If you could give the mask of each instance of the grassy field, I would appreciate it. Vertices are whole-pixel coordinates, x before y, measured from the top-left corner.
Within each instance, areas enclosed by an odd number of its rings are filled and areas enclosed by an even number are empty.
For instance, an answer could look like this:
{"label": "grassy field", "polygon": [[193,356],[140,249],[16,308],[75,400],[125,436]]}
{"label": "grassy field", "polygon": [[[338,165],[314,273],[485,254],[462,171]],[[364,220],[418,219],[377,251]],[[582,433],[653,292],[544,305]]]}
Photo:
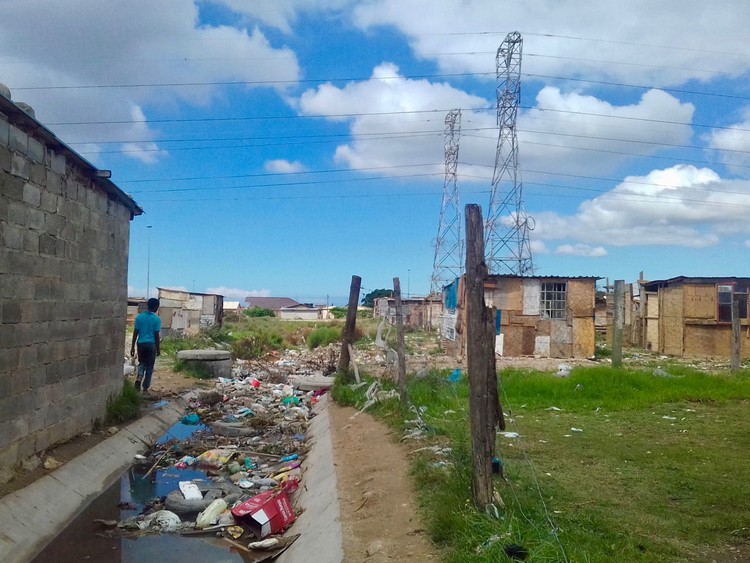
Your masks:
{"label": "grassy field", "polygon": [[[497,520],[475,510],[471,502],[467,381],[451,385],[445,373],[432,372],[426,379],[409,381],[410,400],[417,407],[425,407],[421,418],[428,431],[428,442],[419,442],[414,448],[435,444],[452,449],[444,460],[429,453],[415,457],[413,469],[426,526],[433,540],[444,549],[446,562],[506,561],[505,550],[514,545],[529,552],[528,561],[742,561],[750,559],[750,483],[747,479],[750,455],[750,372],[735,376],[709,375],[670,365],[668,377],[655,376],[650,369],[576,368],[566,380],[540,372],[504,371],[500,391],[509,431],[520,434],[516,439],[498,435],[497,449],[510,483],[498,479],[497,488],[507,505]],[[403,429],[407,420],[415,418],[414,411],[402,413],[396,400],[378,405],[373,411],[391,425]],[[361,404],[363,391],[338,386],[333,395],[340,401]]]}

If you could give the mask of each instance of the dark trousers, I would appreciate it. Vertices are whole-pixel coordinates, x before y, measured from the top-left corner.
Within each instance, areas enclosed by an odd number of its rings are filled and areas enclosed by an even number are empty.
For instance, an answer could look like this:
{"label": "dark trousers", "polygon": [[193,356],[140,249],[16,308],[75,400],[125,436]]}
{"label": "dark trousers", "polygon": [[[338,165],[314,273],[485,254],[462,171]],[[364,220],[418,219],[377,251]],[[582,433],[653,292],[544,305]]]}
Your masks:
{"label": "dark trousers", "polygon": [[147,390],[150,386],[156,358],[156,347],[155,343],[138,343],[137,348],[139,364],[138,365],[138,373],[137,378],[141,383],[143,390]]}

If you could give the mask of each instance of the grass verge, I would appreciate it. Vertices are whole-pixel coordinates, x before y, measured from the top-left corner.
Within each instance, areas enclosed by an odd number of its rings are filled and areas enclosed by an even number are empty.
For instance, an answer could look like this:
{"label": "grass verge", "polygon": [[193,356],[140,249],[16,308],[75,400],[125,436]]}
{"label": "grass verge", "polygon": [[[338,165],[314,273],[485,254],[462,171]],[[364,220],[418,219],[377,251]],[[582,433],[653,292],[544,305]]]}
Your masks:
{"label": "grass verge", "polygon": [[[528,561],[649,561],[724,560],[721,555],[750,554],[750,508],[744,500],[750,495],[750,482],[744,479],[750,451],[750,374],[746,370],[737,376],[699,374],[695,369],[671,367],[666,377],[649,371],[598,367],[574,369],[567,380],[544,372],[503,371],[500,392],[509,431],[518,432],[517,439],[498,435],[497,452],[503,461],[510,483],[497,479],[497,489],[507,504],[499,520],[476,511],[471,501],[471,468],[467,380],[452,385],[447,379],[448,372],[432,371],[423,379],[409,378],[409,396],[415,408],[402,412],[397,399],[375,405],[370,411],[392,427],[405,431],[418,418],[427,438],[410,449],[433,445],[445,448],[440,456],[427,449],[414,456],[412,468],[426,529],[450,562],[511,561],[505,551],[515,544],[529,551]],[[334,400],[361,407],[366,386],[357,390],[338,384],[333,389]]]}
{"label": "grass verge", "polygon": [[106,413],[106,420],[107,424],[119,424],[133,420],[139,416],[143,400],[140,392],[138,392],[130,381],[125,380],[120,395],[110,397],[107,402]]}

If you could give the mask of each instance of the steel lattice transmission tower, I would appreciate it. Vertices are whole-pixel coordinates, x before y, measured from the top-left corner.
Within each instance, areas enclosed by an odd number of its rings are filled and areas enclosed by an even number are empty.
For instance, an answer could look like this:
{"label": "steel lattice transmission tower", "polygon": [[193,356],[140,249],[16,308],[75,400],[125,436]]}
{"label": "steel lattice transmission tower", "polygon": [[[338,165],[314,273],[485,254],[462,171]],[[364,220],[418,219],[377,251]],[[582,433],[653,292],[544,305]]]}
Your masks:
{"label": "steel lattice transmission tower", "polygon": [[534,275],[529,238],[529,231],[533,229],[533,219],[525,213],[518,159],[518,148],[516,123],[520,97],[520,77],[523,39],[517,31],[508,34],[497,51],[496,59],[497,87],[497,121],[499,128],[496,157],[491,189],[490,201],[485,224],[485,257],[490,273],[497,274]]}
{"label": "steel lattice transmission tower", "polygon": [[461,237],[461,215],[457,182],[457,171],[461,122],[461,109],[453,109],[446,115],[444,132],[445,174],[443,194],[440,216],[438,233],[435,245],[435,253],[431,287],[431,294],[441,293],[444,286],[449,284],[463,272],[463,241]]}

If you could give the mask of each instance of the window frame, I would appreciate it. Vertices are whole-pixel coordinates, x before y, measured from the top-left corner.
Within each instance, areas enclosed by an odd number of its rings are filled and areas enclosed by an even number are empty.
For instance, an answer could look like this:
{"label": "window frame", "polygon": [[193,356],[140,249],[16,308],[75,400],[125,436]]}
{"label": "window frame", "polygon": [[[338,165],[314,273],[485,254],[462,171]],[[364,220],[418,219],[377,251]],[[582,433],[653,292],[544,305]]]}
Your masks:
{"label": "window frame", "polygon": [[567,319],[568,312],[567,308],[568,285],[567,281],[548,281],[550,282],[541,281],[540,290],[540,315],[542,319],[559,320],[563,320]]}
{"label": "window frame", "polygon": [[[718,283],[715,285],[716,289],[716,322],[722,324],[732,323],[731,314],[732,304],[736,299],[739,303],[739,316],[740,320],[748,318],[748,289],[746,286],[745,291],[737,291],[737,282],[728,282],[724,283]],[[729,302],[722,303],[721,295],[730,294]],[[722,288],[728,288],[730,291],[722,290]]]}

